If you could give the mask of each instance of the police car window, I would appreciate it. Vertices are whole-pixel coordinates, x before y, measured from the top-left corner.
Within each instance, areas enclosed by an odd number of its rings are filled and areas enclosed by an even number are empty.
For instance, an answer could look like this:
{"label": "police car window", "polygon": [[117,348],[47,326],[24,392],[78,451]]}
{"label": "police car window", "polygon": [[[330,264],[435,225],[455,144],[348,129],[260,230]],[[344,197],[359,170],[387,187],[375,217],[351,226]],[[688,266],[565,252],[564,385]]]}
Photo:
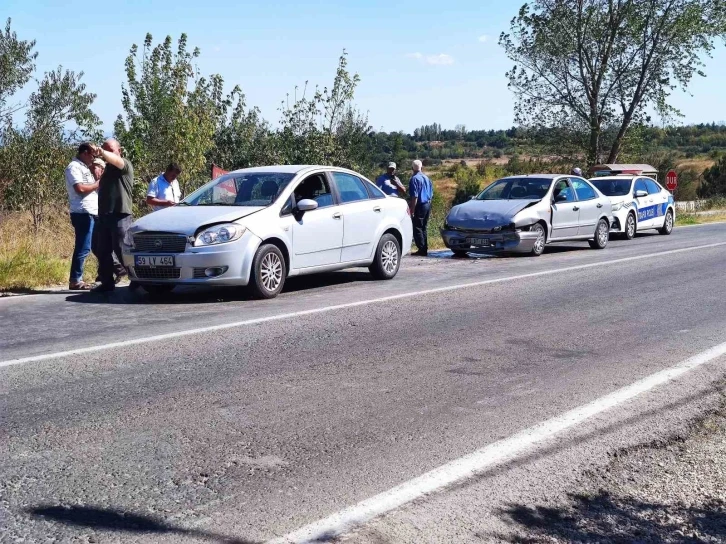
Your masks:
{"label": "police car window", "polygon": [[646,181],[641,178],[635,182],[634,193],[638,191],[643,191],[648,192],[647,187],[645,182]]}
{"label": "police car window", "polygon": [[[575,194],[572,188],[569,184],[566,179],[560,179],[556,184],[553,192],[553,196],[555,197],[556,201],[563,202],[571,202],[575,201]],[[562,199],[563,195],[565,197],[563,201]]]}
{"label": "police car window", "polygon": [[661,189],[655,181],[648,179],[645,180],[645,181],[647,188],[649,194],[656,194],[660,193]]}
{"label": "police car window", "polygon": [[597,195],[595,191],[586,181],[579,179],[574,178],[571,181],[577,195],[578,200],[583,201],[597,198]]}

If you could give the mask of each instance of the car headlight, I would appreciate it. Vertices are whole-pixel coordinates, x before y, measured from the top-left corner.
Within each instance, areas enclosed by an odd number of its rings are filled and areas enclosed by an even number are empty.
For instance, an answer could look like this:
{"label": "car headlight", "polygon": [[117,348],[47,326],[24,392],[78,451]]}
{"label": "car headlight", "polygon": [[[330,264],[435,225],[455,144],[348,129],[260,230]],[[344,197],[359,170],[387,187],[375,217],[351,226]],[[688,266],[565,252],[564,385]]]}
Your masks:
{"label": "car headlight", "polygon": [[621,203],[612,204],[612,211],[614,212],[620,210],[624,205],[624,203],[620,202]]}
{"label": "car headlight", "polygon": [[215,245],[234,241],[240,238],[247,229],[240,225],[232,223],[223,224],[215,225],[204,230],[197,236],[193,244],[195,247]]}
{"label": "car headlight", "polygon": [[132,233],[130,230],[126,230],[123,240],[123,244],[128,247],[132,249],[136,248],[135,247]]}

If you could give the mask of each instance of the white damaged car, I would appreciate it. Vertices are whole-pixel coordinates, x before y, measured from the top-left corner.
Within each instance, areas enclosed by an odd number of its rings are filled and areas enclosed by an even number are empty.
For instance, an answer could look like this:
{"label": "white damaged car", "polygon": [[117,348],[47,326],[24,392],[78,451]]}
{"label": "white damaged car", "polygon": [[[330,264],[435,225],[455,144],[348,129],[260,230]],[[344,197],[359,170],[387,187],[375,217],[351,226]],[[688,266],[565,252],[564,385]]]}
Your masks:
{"label": "white damaged car", "polygon": [[452,208],[446,219],[441,233],[445,244],[456,255],[460,256],[470,252],[481,253],[510,252],[527,253],[537,256],[543,254],[546,244],[566,241],[587,240],[592,248],[604,249],[608,243],[611,218],[611,205],[609,200],[585,179],[575,176],[544,174],[533,174],[508,177],[496,181],[469,201]]}

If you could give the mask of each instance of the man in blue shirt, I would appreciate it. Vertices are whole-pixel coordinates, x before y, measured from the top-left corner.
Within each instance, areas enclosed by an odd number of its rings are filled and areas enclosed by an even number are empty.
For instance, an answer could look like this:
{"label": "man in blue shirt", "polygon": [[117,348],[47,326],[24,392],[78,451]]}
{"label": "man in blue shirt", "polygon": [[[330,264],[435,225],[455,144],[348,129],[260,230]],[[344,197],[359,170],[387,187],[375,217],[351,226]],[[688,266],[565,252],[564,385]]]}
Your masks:
{"label": "man in blue shirt", "polygon": [[376,179],[377,186],[385,193],[389,195],[397,196],[399,192],[403,193],[407,192],[405,188],[398,177],[395,174],[396,170],[396,166],[395,162],[389,162],[387,173],[383,174]]}
{"label": "man in blue shirt", "polygon": [[428,248],[427,233],[427,228],[431,207],[431,201],[433,197],[433,186],[431,181],[422,171],[422,162],[419,160],[415,160],[412,165],[413,175],[410,180],[409,185],[409,191],[410,199],[409,203],[412,217],[414,242],[419,250],[412,255],[419,256],[426,256]]}

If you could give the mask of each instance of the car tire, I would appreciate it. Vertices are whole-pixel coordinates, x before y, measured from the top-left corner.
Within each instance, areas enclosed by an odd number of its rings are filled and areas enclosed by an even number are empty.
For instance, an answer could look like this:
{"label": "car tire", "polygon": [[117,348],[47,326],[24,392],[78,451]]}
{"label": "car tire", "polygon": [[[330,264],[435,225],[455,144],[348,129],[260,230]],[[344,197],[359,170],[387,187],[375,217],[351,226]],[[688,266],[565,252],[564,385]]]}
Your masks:
{"label": "car tire", "polygon": [[664,221],[664,225],[659,229],[659,233],[663,235],[670,235],[672,232],[674,224],[672,209],[668,209]]}
{"label": "car tire", "polygon": [[544,226],[540,223],[535,223],[531,228],[531,232],[537,232],[538,236],[530,253],[531,256],[538,256],[542,255],[545,249],[546,241],[546,234]]}
{"label": "car tire", "polygon": [[632,240],[635,236],[637,229],[637,222],[634,213],[629,213],[626,220],[626,223],[624,228],[623,237],[628,240]]}
{"label": "car tire", "polygon": [[270,299],[275,297],[282,291],[287,274],[285,259],[280,249],[275,244],[263,244],[257,251],[254,258],[250,278],[249,290],[254,298],[263,299]]}
{"label": "car tire", "polygon": [[401,259],[401,252],[400,245],[396,237],[389,233],[385,233],[380,239],[375,253],[373,262],[369,267],[369,271],[375,279],[382,280],[389,280],[395,277],[400,267]]}
{"label": "car tire", "polygon": [[459,250],[454,250],[452,249],[453,256],[456,258],[463,258],[468,257],[468,252],[469,251],[457,249]]}
{"label": "car tire", "polygon": [[607,220],[601,218],[598,223],[595,233],[594,239],[588,241],[591,248],[596,249],[603,249],[607,246],[609,239],[609,226]]}
{"label": "car tire", "polygon": [[175,287],[174,285],[158,284],[153,284],[149,285],[141,285],[146,292],[146,293],[152,297],[162,297],[172,292]]}

